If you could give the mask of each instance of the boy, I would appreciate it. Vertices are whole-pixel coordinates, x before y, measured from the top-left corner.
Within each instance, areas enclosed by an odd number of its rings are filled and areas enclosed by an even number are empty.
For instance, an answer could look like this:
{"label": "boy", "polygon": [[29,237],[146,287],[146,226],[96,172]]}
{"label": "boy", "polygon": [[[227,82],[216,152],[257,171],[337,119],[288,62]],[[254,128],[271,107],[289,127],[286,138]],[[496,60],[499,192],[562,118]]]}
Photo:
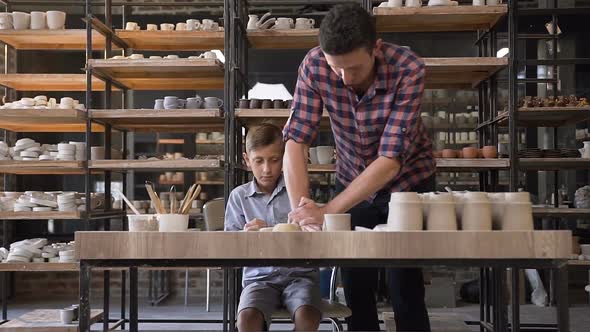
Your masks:
{"label": "boy", "polygon": [[[248,132],[246,139],[246,151],[243,155],[245,163],[252,170],[254,177],[252,181],[236,188],[230,193],[225,216],[225,231],[256,231],[264,227],[271,227],[280,223],[286,223],[291,209],[282,173],[282,163],[284,148],[281,128],[271,124],[262,124]],[[294,322],[296,331],[314,331],[318,329],[321,316],[319,309],[320,298],[318,285],[319,281],[316,269],[274,267],[260,267],[258,268],[244,268],[243,277],[243,288],[238,309],[238,328],[239,332],[261,331],[269,328],[272,313],[283,306],[288,310]]]}

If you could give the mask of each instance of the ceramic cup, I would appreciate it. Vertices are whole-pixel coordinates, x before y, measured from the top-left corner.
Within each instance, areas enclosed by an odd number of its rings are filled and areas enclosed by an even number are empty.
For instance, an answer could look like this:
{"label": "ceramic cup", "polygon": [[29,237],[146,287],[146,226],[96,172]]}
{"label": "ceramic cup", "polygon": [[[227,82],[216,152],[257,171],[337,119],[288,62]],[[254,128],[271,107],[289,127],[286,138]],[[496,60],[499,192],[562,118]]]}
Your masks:
{"label": "ceramic cup", "polygon": [[60,309],[60,320],[62,324],[72,324],[72,322],[74,318],[74,309],[72,308],[67,308],[65,309]]}
{"label": "ceramic cup", "polygon": [[136,22],[127,22],[124,30],[133,31],[137,30],[138,27],[138,23]]}
{"label": "ceramic cup", "polygon": [[146,29],[148,31],[156,31],[158,30],[158,26],[155,24],[147,24]]}
{"label": "ceramic cup", "polygon": [[238,103],[238,108],[243,109],[248,109],[250,106],[250,101],[247,99],[240,99]]}
{"label": "ceramic cup", "polygon": [[30,12],[31,18],[30,28],[34,30],[47,29],[47,25],[46,14],[45,12],[35,11]]}
{"label": "ceramic cup", "polygon": [[387,224],[387,229],[393,231],[421,231],[423,228],[423,215],[422,204],[419,200],[414,202],[389,202],[389,210]]}
{"label": "ceramic cup", "polygon": [[428,201],[428,211],[426,221],[426,229],[432,231],[448,231],[457,230],[457,220],[456,216],[454,203],[444,202]]}
{"label": "ceramic cup", "polygon": [[164,108],[167,109],[176,109],[179,107],[178,98],[179,97],[173,96],[167,96],[165,97],[164,98]]}
{"label": "ceramic cup", "polygon": [[260,109],[262,105],[262,101],[258,99],[251,99],[249,108],[252,109]]}
{"label": "ceramic cup", "polygon": [[165,31],[170,31],[174,30],[175,26],[174,24],[167,23],[163,23],[161,24],[160,25],[160,30]]}
{"label": "ceramic cup", "polygon": [[164,99],[157,99],[155,100],[154,109],[164,109]]}
{"label": "ceramic cup", "polygon": [[280,109],[284,108],[284,101],[282,100],[273,100],[273,107],[276,109]]}
{"label": "ceramic cup", "polygon": [[60,99],[60,108],[73,108],[74,106],[74,101],[72,98],[68,97],[64,97]]}
{"label": "ceramic cup", "polygon": [[187,24],[183,22],[180,22],[176,24],[175,30],[178,31],[186,31],[187,29]]}
{"label": "ceramic cup", "polygon": [[490,202],[482,202],[466,201],[463,208],[461,219],[461,229],[468,231],[492,231],[492,208]]}
{"label": "ceramic cup", "polygon": [[351,214],[324,214],[324,220],[323,231],[351,231]]}
{"label": "ceramic cup", "polygon": [[406,7],[421,7],[422,5],[422,0],[406,0]]}
{"label": "ceramic cup", "polygon": [[13,20],[12,13],[2,12],[0,12],[0,29],[2,30],[13,29]]}
{"label": "ceramic cup", "polygon": [[202,26],[201,24],[202,30],[209,31],[214,30],[214,24],[217,23],[212,20],[208,19],[203,19],[202,22]]}
{"label": "ceramic cup", "polygon": [[189,109],[198,109],[201,107],[202,101],[200,98],[192,97],[186,99],[186,108]]}
{"label": "ceramic cup", "polygon": [[295,22],[295,29],[310,29],[314,28],[315,22],[315,20],[314,19],[306,18],[297,18]]}
{"label": "ceramic cup", "polygon": [[49,29],[54,30],[65,29],[66,14],[65,12],[59,11],[47,11],[47,25]]}
{"label": "ceramic cup", "polygon": [[280,17],[276,20],[275,24],[274,29],[283,30],[287,30],[292,28],[293,24],[293,20],[292,18]]}
{"label": "ceramic cup", "polygon": [[273,100],[268,99],[264,99],[262,102],[262,108],[265,109],[271,109],[275,106],[274,105],[272,101]]}
{"label": "ceramic cup", "polygon": [[31,16],[29,13],[19,12],[14,12],[12,13],[13,21],[13,26],[15,30],[21,30],[28,29],[30,28],[30,24]]}
{"label": "ceramic cup", "polygon": [[402,0],[388,0],[387,7],[402,7]]}
{"label": "ceramic cup", "polygon": [[533,226],[532,203],[516,203],[508,201],[504,205],[504,212],[502,217],[502,221],[500,227],[501,230],[510,230],[514,231],[519,230],[533,230]]}
{"label": "ceramic cup", "polygon": [[184,214],[159,214],[157,216],[158,224],[158,228],[160,232],[179,232],[188,231],[189,214],[182,215]]}
{"label": "ceramic cup", "polygon": [[223,104],[223,100],[220,99],[215,97],[205,97],[204,100],[204,104],[205,108],[218,108],[222,106]]}
{"label": "ceramic cup", "polygon": [[91,147],[91,160],[101,160],[105,159],[105,148],[101,146],[93,146],[95,147]]}
{"label": "ceramic cup", "polygon": [[334,156],[334,147],[332,146],[318,146],[317,149],[318,164],[331,164],[333,160]]}
{"label": "ceramic cup", "polygon": [[186,22],[186,30],[192,31],[197,30],[200,28],[201,24],[200,24],[199,20],[195,19],[188,19]]}
{"label": "ceramic cup", "polygon": [[315,147],[310,147],[309,150],[309,159],[311,164],[319,164],[318,158],[317,155],[317,148]]}
{"label": "ceramic cup", "polygon": [[158,223],[156,215],[149,214],[143,215],[130,214],[126,216],[128,217],[129,232],[148,231],[158,231]]}

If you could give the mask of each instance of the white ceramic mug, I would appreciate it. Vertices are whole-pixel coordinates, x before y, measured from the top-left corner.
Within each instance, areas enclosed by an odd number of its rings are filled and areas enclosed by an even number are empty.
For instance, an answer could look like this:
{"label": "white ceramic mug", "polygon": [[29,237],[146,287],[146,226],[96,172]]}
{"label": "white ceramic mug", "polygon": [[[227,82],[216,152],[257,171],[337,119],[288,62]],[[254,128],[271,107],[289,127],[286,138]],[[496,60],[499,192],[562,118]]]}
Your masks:
{"label": "white ceramic mug", "polygon": [[402,7],[402,0],[388,0],[387,8],[388,7]]}
{"label": "white ceramic mug", "polygon": [[289,29],[291,29],[293,25],[293,20],[292,18],[280,17],[276,20],[275,24],[274,29],[284,30]]}
{"label": "white ceramic mug", "polygon": [[214,26],[214,21],[210,19],[203,19],[202,22],[202,29],[208,31],[213,30]]}
{"label": "white ceramic mug", "polygon": [[65,27],[66,17],[66,13],[61,11],[47,11],[47,24],[49,29],[54,30],[64,29]]}
{"label": "white ceramic mug", "polygon": [[161,23],[163,24],[160,24],[160,30],[165,31],[170,31],[174,30],[175,26],[174,24],[165,23]]}
{"label": "white ceramic mug", "polygon": [[205,108],[218,108],[222,106],[223,104],[223,100],[220,99],[215,97],[205,97],[204,100],[204,104]]}
{"label": "white ceramic mug", "polygon": [[67,308],[65,309],[60,309],[60,320],[62,324],[72,324],[72,322],[74,319],[74,309],[72,308]]}
{"label": "white ceramic mug", "polygon": [[133,31],[137,30],[138,26],[138,23],[134,22],[127,22],[126,25],[125,30],[129,31]]}
{"label": "white ceramic mug", "polygon": [[191,98],[187,98],[186,107],[188,109],[198,109],[201,107],[202,101],[200,98],[193,97]]}
{"label": "white ceramic mug", "polygon": [[332,146],[318,146],[316,150],[319,165],[320,164],[331,164],[333,160],[334,156],[334,147]]}
{"label": "white ceramic mug", "polygon": [[175,30],[178,31],[186,31],[187,29],[187,24],[183,22],[180,22],[176,24],[176,26]]}
{"label": "white ceramic mug", "polygon": [[146,30],[149,31],[156,31],[158,30],[158,26],[155,24],[147,24],[146,26]]}
{"label": "white ceramic mug", "polygon": [[30,12],[31,18],[30,28],[34,30],[48,29],[47,28],[46,12],[35,11]]}
{"label": "white ceramic mug", "polygon": [[310,18],[297,18],[295,22],[295,28],[298,29],[309,29],[313,28],[315,24],[315,20]]}
{"label": "white ceramic mug", "polygon": [[422,0],[406,0],[406,7],[421,7],[422,5]]}
{"label": "white ceramic mug", "polygon": [[31,16],[29,13],[19,12],[13,12],[12,14],[13,22],[13,26],[15,30],[22,30],[29,29],[30,27],[30,22]]}
{"label": "white ceramic mug", "polygon": [[199,20],[195,19],[188,19],[186,22],[186,30],[192,31],[197,30],[200,28],[201,24],[200,24]]}
{"label": "white ceramic mug", "polygon": [[325,214],[324,217],[323,231],[351,231],[351,214]]}
{"label": "white ceramic mug", "polygon": [[13,29],[13,20],[12,13],[2,12],[0,12],[0,30],[4,30]]}

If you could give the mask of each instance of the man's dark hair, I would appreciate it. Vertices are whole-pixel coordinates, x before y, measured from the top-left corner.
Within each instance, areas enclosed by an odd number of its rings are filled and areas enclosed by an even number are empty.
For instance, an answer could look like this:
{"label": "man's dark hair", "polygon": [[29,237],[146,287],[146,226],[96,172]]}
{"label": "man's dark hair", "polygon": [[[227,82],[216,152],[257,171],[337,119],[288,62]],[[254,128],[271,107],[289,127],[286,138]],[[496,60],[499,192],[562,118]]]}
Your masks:
{"label": "man's dark hair", "polygon": [[340,55],[348,53],[358,48],[363,47],[370,51],[374,48],[377,38],[374,20],[368,12],[357,4],[346,4],[333,7],[322,21],[320,28],[320,44],[322,51],[330,55]]}

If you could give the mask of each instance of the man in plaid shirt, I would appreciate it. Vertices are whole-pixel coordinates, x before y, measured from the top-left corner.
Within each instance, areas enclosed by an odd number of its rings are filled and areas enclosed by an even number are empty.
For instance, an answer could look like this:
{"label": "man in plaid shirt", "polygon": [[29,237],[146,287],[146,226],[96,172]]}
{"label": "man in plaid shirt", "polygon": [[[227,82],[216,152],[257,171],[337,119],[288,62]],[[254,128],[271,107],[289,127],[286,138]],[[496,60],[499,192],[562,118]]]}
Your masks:
{"label": "man in plaid shirt", "polygon": [[[289,215],[290,222],[297,223],[307,230],[321,230],[324,214],[351,212],[353,226],[373,227],[387,222],[389,196],[391,192],[404,191],[426,192],[434,190],[435,163],[432,153],[432,144],[420,119],[420,104],[424,87],[425,67],[423,60],[410,50],[377,39],[374,21],[368,13],[356,4],[334,6],[323,20],[320,29],[320,47],[310,50],[301,64],[290,117],[284,129],[286,148],[283,165],[286,184],[293,210]],[[307,155],[309,146],[316,136],[323,110],[328,111],[336,145],[337,157],[337,196],[323,207],[318,207],[309,197],[309,180],[307,172]],[[398,331],[431,331],[424,299],[424,283],[421,269],[397,269],[388,269],[389,290]],[[347,304],[352,310],[352,316],[347,320],[349,330],[379,330],[375,296],[377,284],[377,270],[372,268],[343,269],[342,273]]]}

